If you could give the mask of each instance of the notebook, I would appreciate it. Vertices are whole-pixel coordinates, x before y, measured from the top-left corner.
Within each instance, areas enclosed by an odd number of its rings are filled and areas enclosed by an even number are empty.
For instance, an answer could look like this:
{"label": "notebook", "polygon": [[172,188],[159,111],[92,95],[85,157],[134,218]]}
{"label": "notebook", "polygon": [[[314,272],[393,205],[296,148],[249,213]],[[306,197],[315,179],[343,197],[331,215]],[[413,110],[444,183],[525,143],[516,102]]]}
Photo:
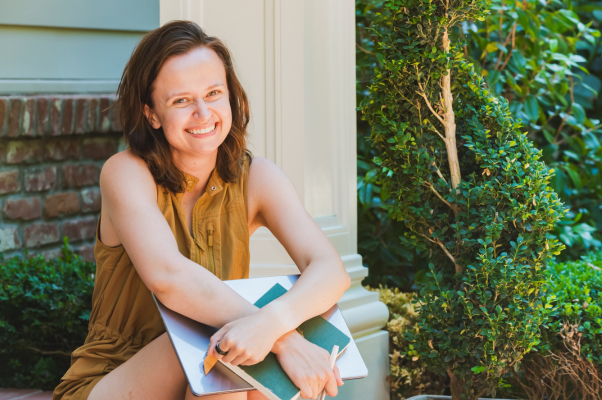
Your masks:
{"label": "notebook", "polygon": [[[286,374],[280,365],[275,354],[269,353],[262,362],[249,366],[233,366],[227,363],[220,362],[225,366],[259,391],[270,400],[294,400],[299,397],[300,391]],[[340,330],[321,316],[317,316],[303,323],[299,328],[304,338],[331,353],[335,345],[339,346],[339,351],[337,358],[345,351],[350,342],[350,338]],[[254,304],[261,308],[286,293],[286,289],[281,285],[277,283]]]}
{"label": "notebook", "polygon": [[[155,301],[179,361],[186,376],[190,389],[195,396],[206,396],[255,390],[254,388],[237,375],[227,368],[221,363],[217,363],[207,376],[203,367],[211,337],[218,329],[193,320],[166,307],[153,295]],[[289,291],[298,279],[300,275],[286,275],[282,276],[259,277],[237,280],[223,281],[230,287],[249,302],[255,303],[263,296],[277,283]],[[368,371],[356,344],[352,339],[346,350],[337,361],[341,378],[345,381],[352,379],[360,379],[368,375]],[[340,310],[336,305],[321,315],[350,338],[351,333]]]}

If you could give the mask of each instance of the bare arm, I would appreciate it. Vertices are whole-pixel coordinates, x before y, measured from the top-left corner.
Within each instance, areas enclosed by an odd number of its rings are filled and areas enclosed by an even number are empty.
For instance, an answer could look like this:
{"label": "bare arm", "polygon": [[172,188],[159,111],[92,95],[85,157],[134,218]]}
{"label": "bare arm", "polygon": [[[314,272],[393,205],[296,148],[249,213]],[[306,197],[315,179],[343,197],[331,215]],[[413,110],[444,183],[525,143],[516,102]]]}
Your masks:
{"label": "bare arm", "polygon": [[293,329],[305,321],[328,310],[339,300],[350,285],[350,279],[336,250],[324,233],[305,209],[291,181],[278,167],[268,160],[256,157],[251,165],[248,184],[249,217],[255,216],[250,226],[266,226],[285,248],[301,272],[301,276],[294,286],[283,296],[272,303],[283,324],[288,328]]}
{"label": "bare arm", "polygon": [[116,233],[128,254],[143,282],[167,307],[190,318],[219,328],[229,322],[254,313],[258,310],[207,270],[185,257],[179,252],[175,238],[164,217],[157,206],[156,184],[145,163],[127,151],[114,156],[105,163],[101,173],[100,181],[103,203],[102,208],[103,218],[109,218]]}

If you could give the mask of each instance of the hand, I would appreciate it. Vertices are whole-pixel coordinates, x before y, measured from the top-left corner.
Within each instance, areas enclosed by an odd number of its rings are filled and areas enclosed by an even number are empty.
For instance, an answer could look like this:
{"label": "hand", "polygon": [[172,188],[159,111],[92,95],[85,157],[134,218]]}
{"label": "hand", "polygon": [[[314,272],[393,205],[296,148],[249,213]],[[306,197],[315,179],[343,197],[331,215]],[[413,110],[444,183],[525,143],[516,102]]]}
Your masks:
{"label": "hand", "polygon": [[[278,329],[274,329],[274,319],[270,317],[267,313],[258,312],[256,314],[233,321],[225,325],[211,337],[208,351],[208,355],[213,355],[214,357],[232,365],[252,365],[262,361],[271,350],[274,344],[281,334]],[[224,357],[215,351],[215,347],[218,342],[220,343],[220,349],[228,353]]]}
{"label": "hand", "polygon": [[317,398],[321,393],[324,388],[328,396],[335,397],[338,392],[338,387],[343,385],[338,368],[335,363],[334,370],[330,368],[330,356],[329,352],[305,339],[296,330],[290,332],[278,339],[272,351],[276,354],[279,362],[286,373],[296,386],[300,389],[302,398],[309,399]]}

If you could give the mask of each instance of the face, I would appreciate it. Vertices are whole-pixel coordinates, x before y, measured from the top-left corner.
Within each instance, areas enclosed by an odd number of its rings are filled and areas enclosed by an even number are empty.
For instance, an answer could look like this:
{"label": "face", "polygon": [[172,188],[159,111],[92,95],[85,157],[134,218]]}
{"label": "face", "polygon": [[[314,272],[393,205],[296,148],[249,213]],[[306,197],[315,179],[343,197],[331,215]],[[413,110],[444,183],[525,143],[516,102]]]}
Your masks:
{"label": "face", "polygon": [[176,160],[201,155],[217,156],[217,150],[229,133],[232,122],[232,115],[224,65],[218,55],[212,50],[206,47],[200,47],[185,54],[172,57],[164,63],[154,83],[154,88],[151,95],[154,103],[152,110],[145,104],[145,112],[152,126],[156,129],[162,127],[167,140],[170,144]]}

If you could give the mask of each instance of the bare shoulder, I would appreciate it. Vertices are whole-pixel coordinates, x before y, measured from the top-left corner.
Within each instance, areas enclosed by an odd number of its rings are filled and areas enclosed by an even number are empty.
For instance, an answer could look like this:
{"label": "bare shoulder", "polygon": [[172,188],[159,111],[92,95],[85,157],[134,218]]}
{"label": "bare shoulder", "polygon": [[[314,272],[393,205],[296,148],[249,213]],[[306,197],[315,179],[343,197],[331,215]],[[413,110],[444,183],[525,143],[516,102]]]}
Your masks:
{"label": "bare shoulder", "polygon": [[117,192],[122,195],[126,195],[130,193],[135,193],[137,197],[143,196],[144,197],[149,196],[156,200],[156,186],[152,175],[145,161],[135,155],[129,150],[125,150],[114,155],[107,160],[102,168],[100,176],[100,184],[102,195],[110,198],[113,193]]}
{"label": "bare shoulder", "polygon": [[278,166],[268,159],[260,157],[254,157],[249,169],[248,184],[248,194],[249,198],[258,199],[272,196],[275,191],[284,192],[294,190],[292,183],[286,175]]}
{"label": "bare shoulder", "polygon": [[275,164],[271,161],[265,158],[261,157],[254,156],[250,165],[249,170],[249,190],[251,184],[256,185],[268,184],[267,179],[270,178],[282,179],[283,178],[288,179],[282,170]]}
{"label": "bare shoulder", "polygon": [[281,169],[271,161],[267,159],[259,157],[254,157],[249,170],[247,192],[248,222],[251,233],[260,226],[265,226],[270,228],[270,217],[278,218],[279,211],[287,210],[287,212],[304,211],[303,207],[297,192],[291,181]]}

